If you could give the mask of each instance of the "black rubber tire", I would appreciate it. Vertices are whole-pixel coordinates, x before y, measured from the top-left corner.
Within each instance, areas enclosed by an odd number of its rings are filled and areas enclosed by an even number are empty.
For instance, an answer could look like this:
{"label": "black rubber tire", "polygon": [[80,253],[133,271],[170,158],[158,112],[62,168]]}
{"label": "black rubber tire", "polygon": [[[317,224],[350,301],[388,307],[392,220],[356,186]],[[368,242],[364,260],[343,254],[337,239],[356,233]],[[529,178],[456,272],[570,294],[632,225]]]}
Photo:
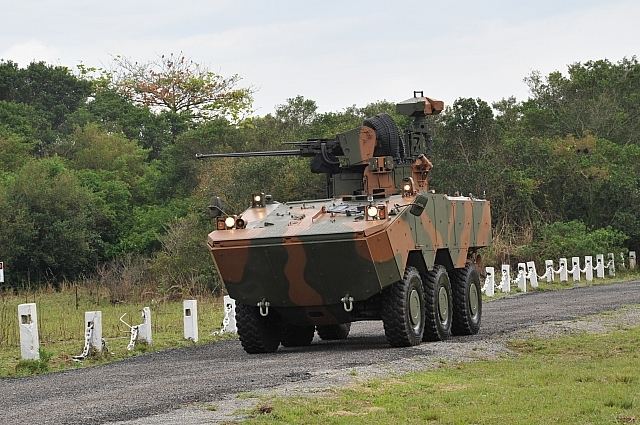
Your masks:
{"label": "black rubber tire", "polygon": [[[470,335],[477,334],[480,328],[482,312],[482,299],[480,279],[480,275],[474,264],[468,264],[465,268],[455,269],[451,272],[451,280],[453,296],[453,316],[452,331],[453,335]],[[474,314],[471,304],[473,286],[476,292],[477,307]]]}
{"label": "black rubber tire", "polygon": [[[433,270],[429,271],[424,278],[426,315],[425,324],[425,329],[423,337],[423,341],[442,341],[450,338],[453,319],[453,305],[451,285],[446,269],[442,266],[436,265]],[[447,311],[441,315],[441,311],[439,299],[442,287],[447,297]],[[444,314],[445,319],[441,318]]]}
{"label": "black rubber tire", "polygon": [[272,311],[266,318],[260,315],[258,307],[249,305],[237,304],[236,309],[236,319],[239,338],[242,346],[245,351],[250,354],[276,352],[280,344],[281,333],[278,320],[274,317]]}
{"label": "black rubber tire", "polygon": [[322,325],[316,326],[317,333],[322,340],[342,340],[347,338],[349,334],[351,326],[351,323],[343,323],[345,324],[327,325]]}
{"label": "black rubber tire", "polygon": [[[382,302],[381,315],[387,340],[392,347],[399,347],[413,346],[421,344],[425,327],[425,316],[424,287],[419,273],[415,267],[407,267],[403,279],[391,285],[384,290],[382,296]],[[410,305],[412,297],[418,305],[419,318],[412,317]]]}
{"label": "black rubber tire", "polygon": [[314,338],[315,328],[313,325],[305,326],[300,326],[289,324],[283,324],[281,332],[281,344],[285,347],[292,347],[309,346]]}
{"label": "black rubber tire", "polygon": [[364,125],[373,129],[376,133],[376,139],[378,143],[374,151],[374,156],[391,156],[395,158],[400,158],[400,150],[401,138],[397,126],[391,117],[385,113],[381,113],[364,121]]}

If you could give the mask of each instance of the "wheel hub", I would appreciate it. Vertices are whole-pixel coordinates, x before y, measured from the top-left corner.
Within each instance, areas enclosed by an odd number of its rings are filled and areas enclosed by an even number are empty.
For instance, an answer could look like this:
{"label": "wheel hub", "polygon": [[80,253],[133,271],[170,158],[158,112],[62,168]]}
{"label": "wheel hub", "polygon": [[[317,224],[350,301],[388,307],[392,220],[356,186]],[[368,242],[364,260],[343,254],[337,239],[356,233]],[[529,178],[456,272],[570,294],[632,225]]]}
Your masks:
{"label": "wheel hub", "polygon": [[411,323],[414,328],[418,328],[420,326],[421,318],[421,309],[420,294],[415,289],[411,291],[409,298],[409,311]]}
{"label": "wheel hub", "polygon": [[479,301],[477,288],[475,283],[470,284],[469,292],[469,305],[471,312],[472,315],[475,316],[477,315],[479,308]]}
{"label": "wheel hub", "polygon": [[438,299],[439,313],[440,319],[442,323],[446,323],[448,319],[448,315],[449,303],[447,291],[444,287],[440,287],[438,295]]}

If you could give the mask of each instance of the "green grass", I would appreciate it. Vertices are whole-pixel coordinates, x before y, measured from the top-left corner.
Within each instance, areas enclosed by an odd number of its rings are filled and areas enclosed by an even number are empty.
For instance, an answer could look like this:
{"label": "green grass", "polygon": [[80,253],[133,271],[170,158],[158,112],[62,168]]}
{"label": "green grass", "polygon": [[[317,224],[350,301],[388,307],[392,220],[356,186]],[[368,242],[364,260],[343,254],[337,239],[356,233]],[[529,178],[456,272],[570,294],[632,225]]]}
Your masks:
{"label": "green grass", "polygon": [[530,340],[513,342],[510,347],[519,354],[500,360],[448,365],[437,370],[415,373],[388,380],[375,380],[346,389],[336,391],[332,396],[322,397],[278,398],[263,400],[260,409],[253,410],[250,424],[293,423],[318,424],[545,424],[597,424],[640,423],[640,327],[602,335],[583,335],[547,340]]}
{"label": "green grass", "polygon": [[[59,292],[45,291],[27,296],[3,295],[0,301],[0,377],[28,375],[104,363],[122,359],[148,351],[155,351],[175,347],[190,346],[195,343],[183,339],[182,301],[155,301],[151,299],[147,301],[113,305],[104,298],[99,299],[80,289],[77,310],[76,305],[75,289],[68,289]],[[18,303],[37,302],[40,341],[41,347],[51,356],[46,362],[36,363],[20,361],[19,334],[17,311]],[[74,362],[71,357],[81,353],[84,345],[84,311],[101,310],[103,319],[103,337],[106,341],[110,353],[94,358],[90,358],[80,363]],[[202,297],[198,300],[199,344],[211,342],[228,336],[211,336],[212,331],[219,329],[223,318],[222,300],[212,297]],[[141,324],[141,309],[147,305],[151,308],[153,346],[137,345],[135,351],[129,352],[125,349],[129,341],[129,329],[118,320],[121,315],[127,313],[124,320],[133,325]]]}

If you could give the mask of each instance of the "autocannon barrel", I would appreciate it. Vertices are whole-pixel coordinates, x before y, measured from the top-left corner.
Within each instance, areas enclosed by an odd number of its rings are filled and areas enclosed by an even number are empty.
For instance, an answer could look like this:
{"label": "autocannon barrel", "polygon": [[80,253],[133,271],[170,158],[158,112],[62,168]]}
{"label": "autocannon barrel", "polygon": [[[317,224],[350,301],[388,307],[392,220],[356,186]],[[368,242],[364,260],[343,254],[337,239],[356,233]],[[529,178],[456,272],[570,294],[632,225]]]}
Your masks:
{"label": "autocannon barrel", "polygon": [[215,158],[226,158],[249,157],[257,157],[280,156],[300,156],[301,154],[300,150],[285,150],[267,151],[245,152],[218,153],[208,154],[204,154],[198,153],[195,155],[196,159]]}

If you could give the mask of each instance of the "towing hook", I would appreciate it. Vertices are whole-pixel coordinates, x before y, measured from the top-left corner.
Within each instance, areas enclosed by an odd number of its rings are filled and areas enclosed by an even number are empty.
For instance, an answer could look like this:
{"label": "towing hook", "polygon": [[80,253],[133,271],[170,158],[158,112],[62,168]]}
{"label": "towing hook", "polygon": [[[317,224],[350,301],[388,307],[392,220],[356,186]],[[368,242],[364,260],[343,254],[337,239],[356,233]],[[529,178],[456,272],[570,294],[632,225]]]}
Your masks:
{"label": "towing hook", "polygon": [[343,303],[343,307],[346,312],[351,312],[353,309],[353,303],[354,299],[347,293],[342,299],[341,297],[341,302]]}
{"label": "towing hook", "polygon": [[269,308],[270,304],[264,297],[260,302],[256,303],[259,309],[260,315],[264,317],[267,317],[269,313]]}

